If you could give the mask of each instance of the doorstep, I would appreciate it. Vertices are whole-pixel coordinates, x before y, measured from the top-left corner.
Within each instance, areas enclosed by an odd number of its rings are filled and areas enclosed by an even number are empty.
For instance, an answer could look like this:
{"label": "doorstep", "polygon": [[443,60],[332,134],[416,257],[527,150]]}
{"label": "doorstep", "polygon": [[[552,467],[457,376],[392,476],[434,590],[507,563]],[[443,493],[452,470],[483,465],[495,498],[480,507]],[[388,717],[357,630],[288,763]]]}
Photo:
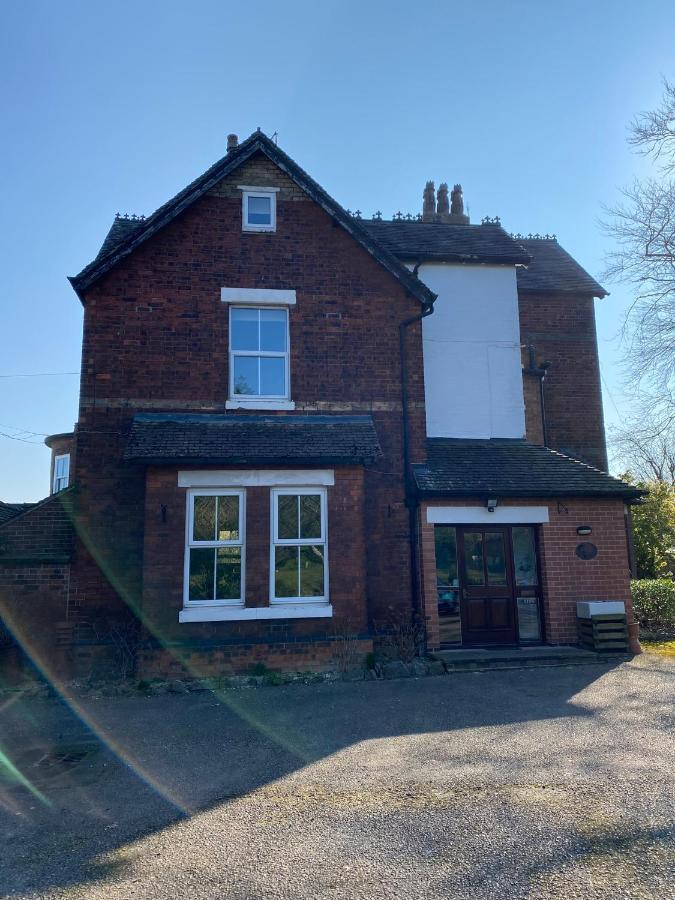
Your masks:
{"label": "doorstep", "polygon": [[448,670],[477,669],[502,669],[580,665],[601,662],[615,662],[631,658],[625,654],[615,654],[599,653],[573,646],[561,645],[562,646],[500,647],[486,647],[447,649],[432,652],[428,655],[433,659],[442,661]]}

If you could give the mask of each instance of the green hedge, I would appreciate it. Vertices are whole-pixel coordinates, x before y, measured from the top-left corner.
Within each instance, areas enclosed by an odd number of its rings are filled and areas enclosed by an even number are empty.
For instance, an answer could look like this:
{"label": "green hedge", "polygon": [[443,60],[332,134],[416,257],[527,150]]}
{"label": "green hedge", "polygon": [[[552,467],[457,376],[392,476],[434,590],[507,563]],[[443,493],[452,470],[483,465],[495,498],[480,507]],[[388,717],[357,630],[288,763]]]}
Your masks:
{"label": "green hedge", "polygon": [[632,581],[631,590],[634,614],[637,621],[643,626],[649,629],[675,628],[675,582],[669,579],[663,579],[649,580],[645,579]]}

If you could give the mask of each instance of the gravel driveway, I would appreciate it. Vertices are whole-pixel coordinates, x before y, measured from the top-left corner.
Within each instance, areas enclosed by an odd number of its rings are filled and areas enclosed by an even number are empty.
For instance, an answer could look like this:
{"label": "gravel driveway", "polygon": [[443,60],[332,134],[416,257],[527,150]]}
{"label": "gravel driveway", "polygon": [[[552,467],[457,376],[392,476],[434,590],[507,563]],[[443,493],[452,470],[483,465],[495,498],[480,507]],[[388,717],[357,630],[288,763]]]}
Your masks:
{"label": "gravel driveway", "polygon": [[0,700],[0,751],[15,774],[0,782],[0,896],[42,898],[388,898],[675,898],[675,749],[673,739],[675,662],[646,655],[621,665],[472,673],[408,680],[250,688],[217,697],[210,693],[88,700],[75,712],[56,700]]}

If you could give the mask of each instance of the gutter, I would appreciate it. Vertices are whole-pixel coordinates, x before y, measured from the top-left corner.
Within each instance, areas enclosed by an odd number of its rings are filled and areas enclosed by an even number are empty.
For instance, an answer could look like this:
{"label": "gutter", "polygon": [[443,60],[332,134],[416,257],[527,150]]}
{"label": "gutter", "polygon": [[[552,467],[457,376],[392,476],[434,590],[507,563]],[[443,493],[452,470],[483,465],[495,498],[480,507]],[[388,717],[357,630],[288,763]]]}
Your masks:
{"label": "gutter", "polygon": [[[405,491],[405,502],[409,512],[411,593],[413,605],[413,613],[416,618],[420,611],[420,597],[418,571],[419,567],[418,540],[418,516],[419,502],[413,475],[410,456],[410,419],[408,405],[409,400],[408,385],[408,369],[406,347],[406,333],[408,328],[434,312],[434,305],[437,295],[432,295],[432,299],[427,303],[422,301],[422,312],[399,323],[400,376],[401,380],[403,468]],[[417,262],[411,273],[416,277],[421,263]]]}

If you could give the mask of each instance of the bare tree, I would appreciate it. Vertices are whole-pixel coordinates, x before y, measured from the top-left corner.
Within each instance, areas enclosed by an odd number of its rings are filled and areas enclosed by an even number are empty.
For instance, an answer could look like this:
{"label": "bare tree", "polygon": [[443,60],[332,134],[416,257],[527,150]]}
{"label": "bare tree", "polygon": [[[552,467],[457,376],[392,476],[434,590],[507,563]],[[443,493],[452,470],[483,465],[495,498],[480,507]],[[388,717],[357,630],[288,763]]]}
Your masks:
{"label": "bare tree", "polygon": [[656,175],[644,180],[637,180],[623,192],[623,202],[607,210],[609,218],[604,223],[605,230],[616,240],[616,248],[609,256],[605,277],[634,285],[636,292],[624,329],[628,347],[627,362],[634,384],[645,386],[667,421],[673,422],[675,386],[675,84],[664,80],[664,95],[661,105],[654,111],[641,114],[631,124],[629,143],[641,153],[652,158],[656,166]]}
{"label": "bare tree", "polygon": [[675,435],[672,428],[663,428],[662,423],[647,416],[614,431],[611,437],[612,458],[622,471],[628,471],[636,481],[643,482],[659,481],[675,489]]}

